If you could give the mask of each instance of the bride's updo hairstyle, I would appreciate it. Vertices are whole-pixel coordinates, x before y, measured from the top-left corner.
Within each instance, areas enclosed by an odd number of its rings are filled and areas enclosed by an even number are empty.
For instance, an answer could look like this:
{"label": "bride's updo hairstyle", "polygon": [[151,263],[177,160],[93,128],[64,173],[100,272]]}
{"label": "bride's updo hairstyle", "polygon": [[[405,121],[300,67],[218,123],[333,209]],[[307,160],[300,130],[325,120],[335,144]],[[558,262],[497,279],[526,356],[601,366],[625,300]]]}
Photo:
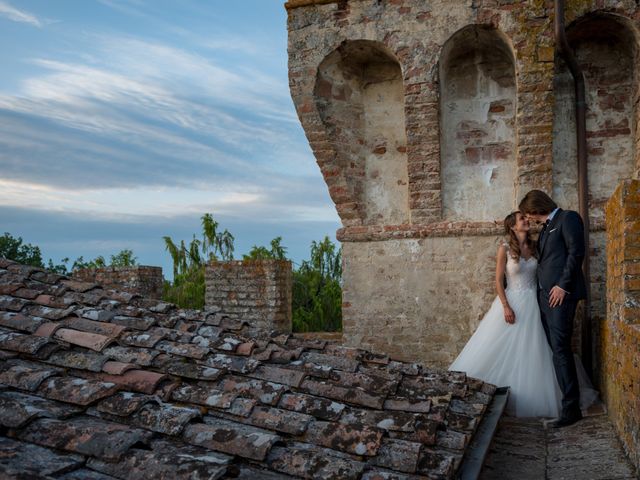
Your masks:
{"label": "bride's updo hairstyle", "polygon": [[[514,211],[505,217],[504,222],[504,231],[505,235],[508,239],[508,243],[510,255],[516,260],[520,259],[521,254],[519,242],[512,228],[516,225],[518,214],[523,214],[519,211]],[[534,242],[528,232],[526,242],[530,250],[534,256],[537,256]]]}

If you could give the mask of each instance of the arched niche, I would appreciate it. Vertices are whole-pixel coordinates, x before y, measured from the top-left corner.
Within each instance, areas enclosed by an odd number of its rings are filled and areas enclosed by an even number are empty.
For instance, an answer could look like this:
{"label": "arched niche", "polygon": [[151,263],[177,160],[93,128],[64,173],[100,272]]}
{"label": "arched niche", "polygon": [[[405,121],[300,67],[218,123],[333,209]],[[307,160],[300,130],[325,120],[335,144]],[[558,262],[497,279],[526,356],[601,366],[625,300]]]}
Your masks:
{"label": "arched niche", "polygon": [[[604,205],[622,179],[633,177],[636,166],[637,116],[638,83],[635,65],[638,60],[638,41],[636,32],[630,21],[624,18],[611,15],[595,14],[579,19],[567,29],[568,40],[584,73],[587,109],[586,119],[588,163],[590,217],[597,221],[604,221]],[[556,64],[553,151],[553,197],[564,208],[578,209],[578,186],[575,111],[575,96],[573,79],[564,62],[557,59]]]}
{"label": "arched niche", "polygon": [[439,64],[440,96],[440,122],[442,201],[443,217],[448,220],[490,221],[503,217],[514,204],[516,167],[515,154],[516,136],[515,125],[516,103],[516,83],[513,53],[504,35],[497,30],[483,26],[473,25],[464,28],[453,35],[444,45]]}
{"label": "arched niche", "polygon": [[319,67],[314,92],[316,105],[325,129],[338,157],[337,162],[346,180],[348,193],[356,204],[362,224],[401,224],[409,222],[408,194],[408,181],[404,103],[404,88],[400,64],[392,53],[381,43],[361,40],[345,42],[325,58]]}

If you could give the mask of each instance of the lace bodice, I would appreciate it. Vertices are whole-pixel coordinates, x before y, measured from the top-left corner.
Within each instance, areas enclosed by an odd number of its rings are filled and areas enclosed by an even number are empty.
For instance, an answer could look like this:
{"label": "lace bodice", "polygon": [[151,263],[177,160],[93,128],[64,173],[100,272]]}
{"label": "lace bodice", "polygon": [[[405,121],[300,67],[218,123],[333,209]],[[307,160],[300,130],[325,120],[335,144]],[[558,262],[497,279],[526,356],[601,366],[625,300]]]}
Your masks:
{"label": "lace bodice", "polygon": [[519,261],[514,259],[510,254],[510,252],[507,252],[506,274],[507,282],[507,290],[522,290],[537,289],[537,283],[536,271],[537,267],[537,259],[533,256],[525,260],[522,256]]}

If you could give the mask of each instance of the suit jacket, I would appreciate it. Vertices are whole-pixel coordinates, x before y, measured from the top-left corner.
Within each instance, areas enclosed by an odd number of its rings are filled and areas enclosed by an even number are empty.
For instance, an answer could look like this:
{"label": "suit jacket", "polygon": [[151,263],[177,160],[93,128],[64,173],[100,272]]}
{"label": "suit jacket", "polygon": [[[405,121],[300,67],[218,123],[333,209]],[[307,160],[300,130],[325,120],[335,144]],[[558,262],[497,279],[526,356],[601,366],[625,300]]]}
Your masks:
{"label": "suit jacket", "polygon": [[559,209],[547,227],[537,247],[538,253],[538,264],[537,273],[539,285],[548,292],[556,285],[568,292],[571,298],[577,300],[586,298],[586,285],[581,266],[585,256],[584,227],[580,215],[574,211]]}

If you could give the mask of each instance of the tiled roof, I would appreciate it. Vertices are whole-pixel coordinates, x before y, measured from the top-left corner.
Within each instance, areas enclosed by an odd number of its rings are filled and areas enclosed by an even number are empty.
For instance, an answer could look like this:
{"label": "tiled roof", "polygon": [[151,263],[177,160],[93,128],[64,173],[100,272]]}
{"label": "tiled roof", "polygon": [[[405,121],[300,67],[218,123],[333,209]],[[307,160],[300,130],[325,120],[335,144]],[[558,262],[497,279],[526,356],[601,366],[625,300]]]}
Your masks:
{"label": "tiled roof", "polygon": [[45,271],[0,259],[0,478],[111,479],[213,479],[224,478],[259,479],[313,478],[378,480],[453,477],[469,441],[496,389],[461,373],[433,370],[330,342],[304,339],[290,335],[247,337],[245,323],[227,318],[220,312],[185,311],[163,302],[79,282]]}

